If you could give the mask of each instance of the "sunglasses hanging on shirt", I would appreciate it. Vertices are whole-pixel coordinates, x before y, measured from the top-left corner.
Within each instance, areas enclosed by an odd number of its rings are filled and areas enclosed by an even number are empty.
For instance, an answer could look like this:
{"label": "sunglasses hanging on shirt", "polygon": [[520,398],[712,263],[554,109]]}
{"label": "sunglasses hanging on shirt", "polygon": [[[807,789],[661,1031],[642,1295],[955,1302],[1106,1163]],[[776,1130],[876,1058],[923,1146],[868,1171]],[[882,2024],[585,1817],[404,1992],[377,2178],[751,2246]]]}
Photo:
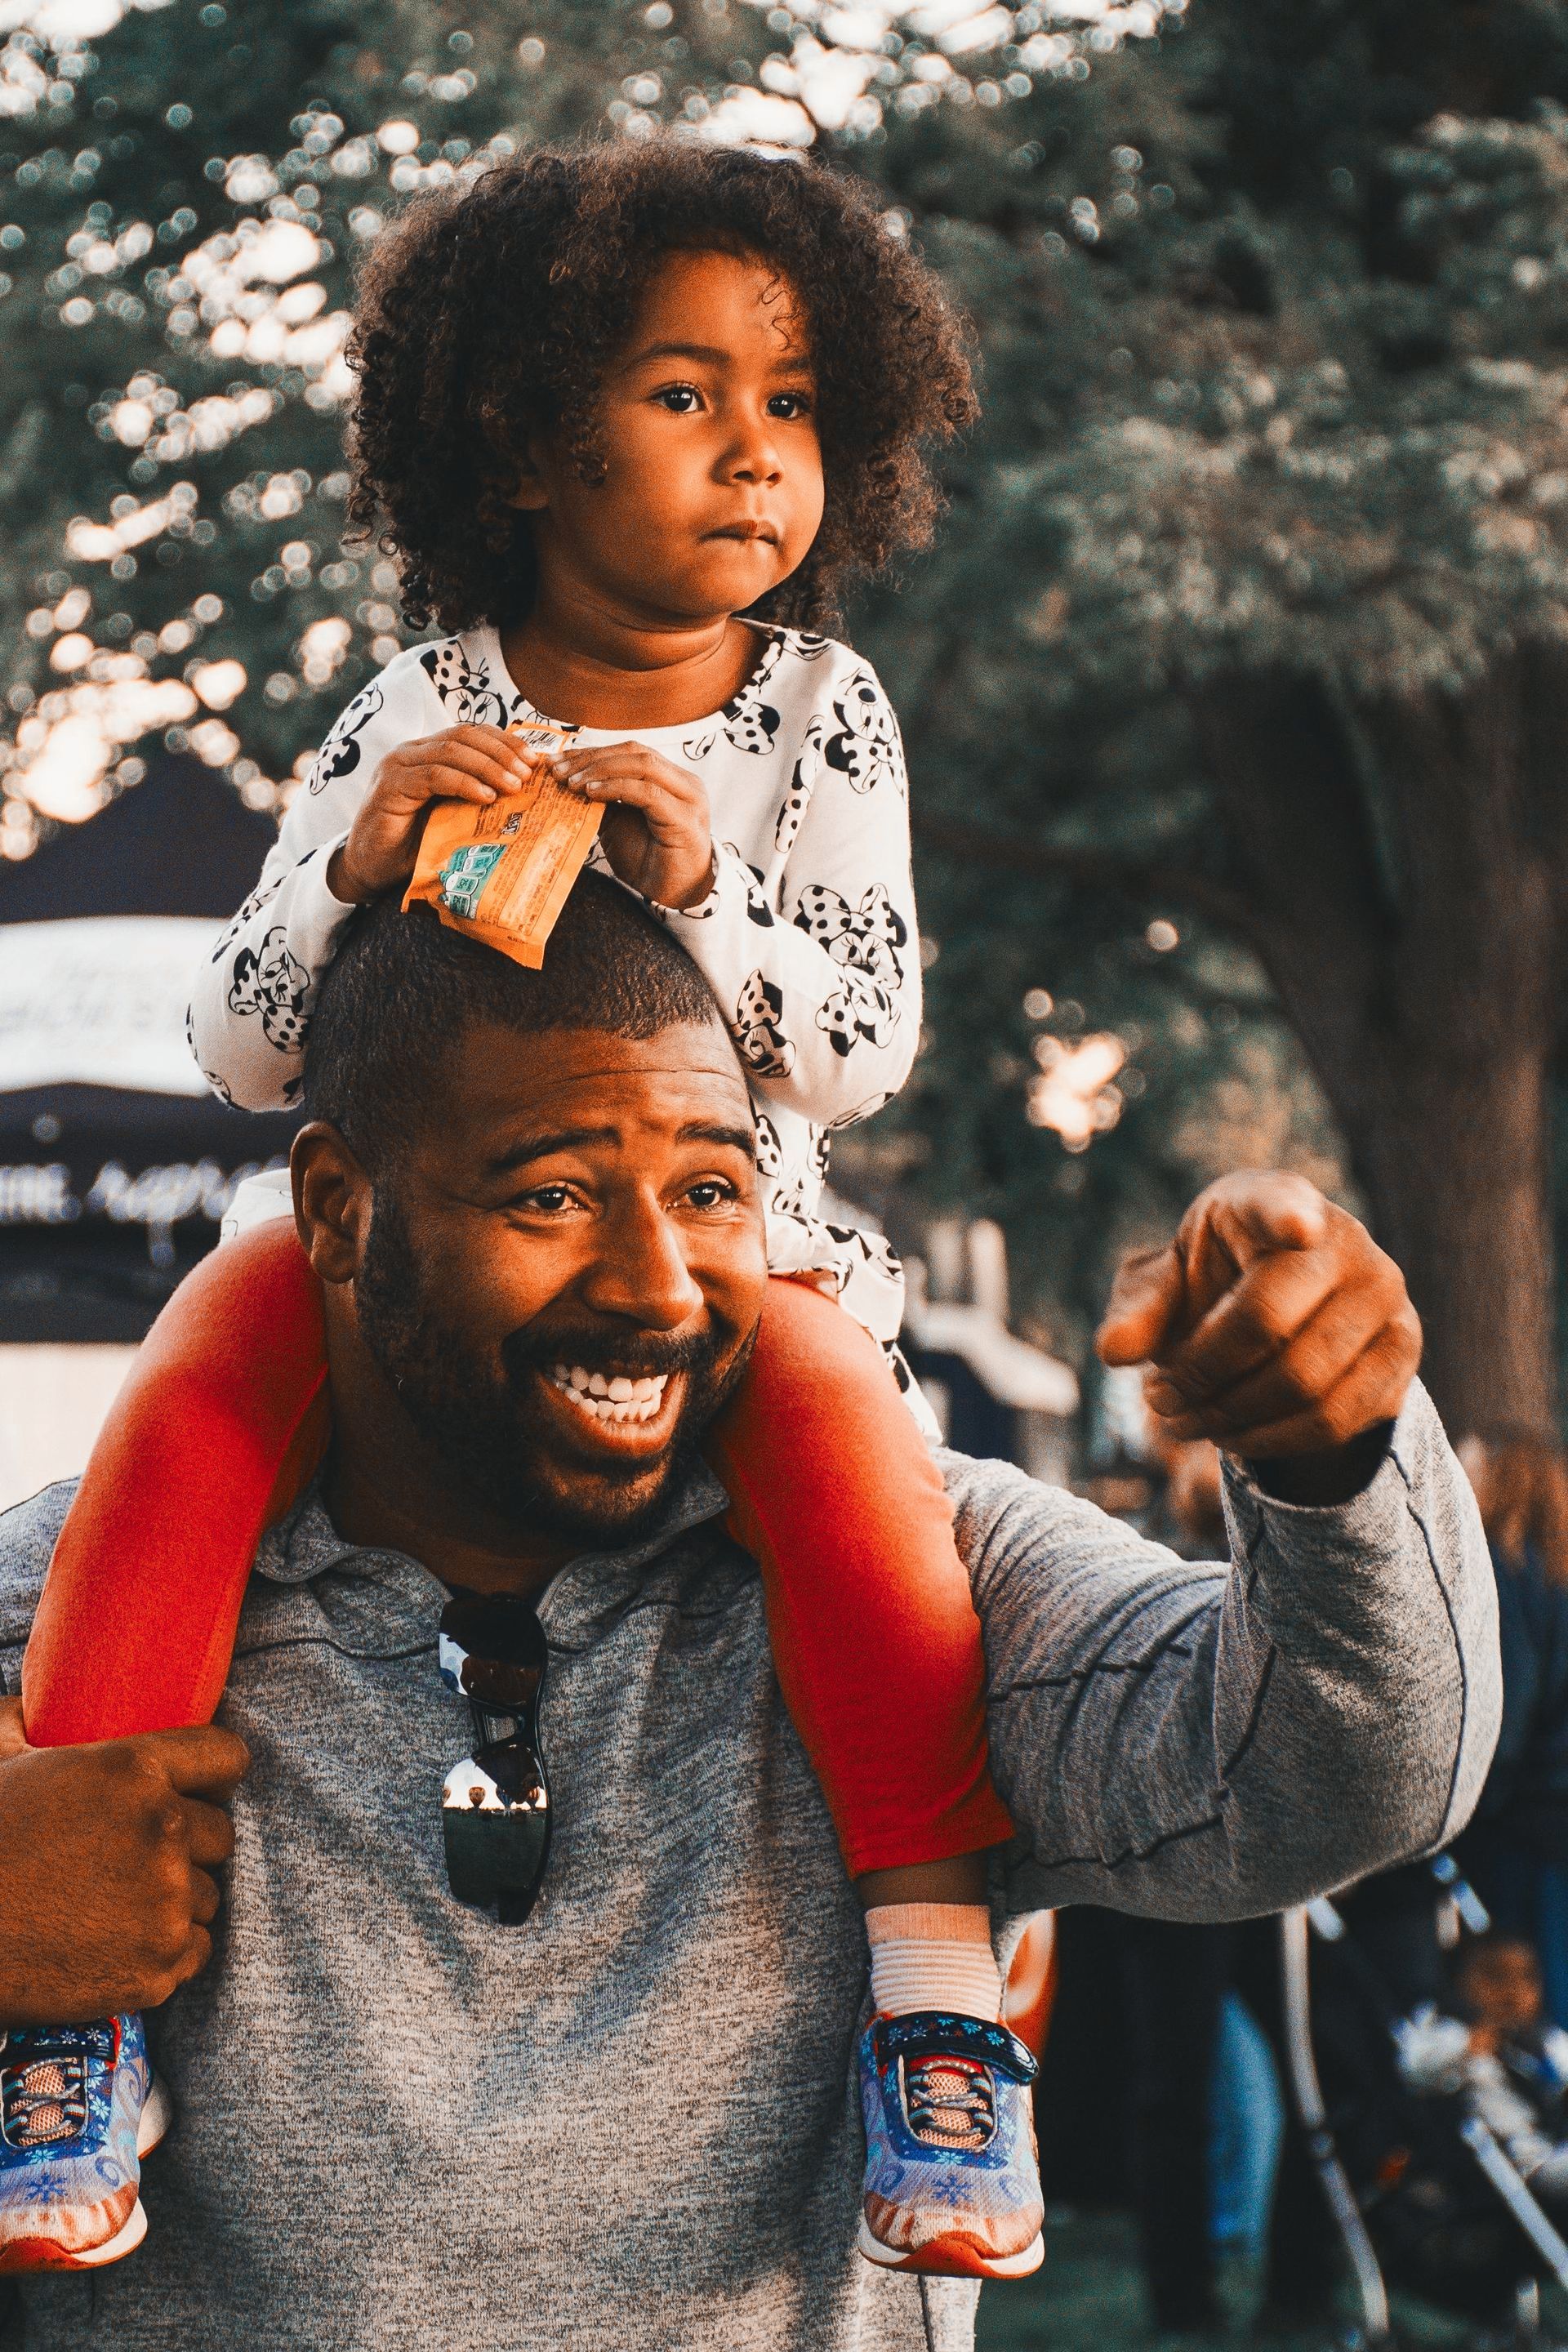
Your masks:
{"label": "sunglasses hanging on shirt", "polygon": [[495,1910],[501,1925],[524,1923],[540,1892],[550,1851],[552,1811],[538,1722],[548,1659],[547,1641],[535,1609],[510,1596],[457,1595],[446,1605],[439,1624],[438,1664],[442,1681],[468,1700],[475,1749],[448,1773],[443,1787],[442,1811],[447,1864],[451,1893],[460,1902]]}

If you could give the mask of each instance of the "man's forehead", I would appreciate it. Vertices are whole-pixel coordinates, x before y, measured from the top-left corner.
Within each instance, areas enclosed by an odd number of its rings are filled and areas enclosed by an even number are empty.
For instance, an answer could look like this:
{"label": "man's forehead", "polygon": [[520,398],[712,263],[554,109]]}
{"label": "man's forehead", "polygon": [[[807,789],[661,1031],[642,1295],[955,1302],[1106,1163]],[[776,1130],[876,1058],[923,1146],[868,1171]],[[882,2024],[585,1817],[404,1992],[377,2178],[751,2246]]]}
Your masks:
{"label": "man's forehead", "polygon": [[451,1108],[463,1126],[476,1120],[491,1131],[501,1124],[576,1124],[597,1107],[634,1117],[639,1126],[679,1125],[690,1118],[694,1103],[749,1129],[752,1117],[748,1092],[730,1037],[716,1020],[710,1024],[673,1025],[647,1039],[626,1038],[602,1030],[552,1030],[527,1035],[493,1024],[476,1024],[464,1034],[449,1069]]}

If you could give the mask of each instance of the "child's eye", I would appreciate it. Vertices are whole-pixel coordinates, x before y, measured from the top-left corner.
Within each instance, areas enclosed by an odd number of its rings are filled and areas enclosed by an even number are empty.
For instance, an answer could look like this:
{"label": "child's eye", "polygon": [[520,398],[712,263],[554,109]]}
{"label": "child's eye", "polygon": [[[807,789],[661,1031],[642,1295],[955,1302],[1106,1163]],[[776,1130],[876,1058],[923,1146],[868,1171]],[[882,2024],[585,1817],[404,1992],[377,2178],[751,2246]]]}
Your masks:
{"label": "child's eye", "polygon": [[654,394],[654,399],[671,414],[690,415],[701,397],[696,387],[689,384],[673,384],[663,387]]}
{"label": "child's eye", "polygon": [[812,415],[813,402],[810,394],[799,392],[791,392],[772,395],[767,404],[769,415],[785,421],[796,421]]}

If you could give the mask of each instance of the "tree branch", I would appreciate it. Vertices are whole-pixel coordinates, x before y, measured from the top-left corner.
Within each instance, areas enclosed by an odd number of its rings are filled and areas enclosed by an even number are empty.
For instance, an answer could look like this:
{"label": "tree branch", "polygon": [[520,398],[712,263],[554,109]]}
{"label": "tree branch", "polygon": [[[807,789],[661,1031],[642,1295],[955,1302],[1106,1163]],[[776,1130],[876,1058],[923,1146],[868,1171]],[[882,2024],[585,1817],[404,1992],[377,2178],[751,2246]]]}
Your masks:
{"label": "tree branch", "polygon": [[1020,873],[1046,880],[1065,880],[1114,892],[1135,900],[1182,904],[1210,918],[1219,926],[1258,947],[1268,927],[1267,912],[1253,898],[1209,876],[1156,859],[1142,859],[1112,852],[1062,845],[917,812],[910,818],[915,841],[961,861]]}

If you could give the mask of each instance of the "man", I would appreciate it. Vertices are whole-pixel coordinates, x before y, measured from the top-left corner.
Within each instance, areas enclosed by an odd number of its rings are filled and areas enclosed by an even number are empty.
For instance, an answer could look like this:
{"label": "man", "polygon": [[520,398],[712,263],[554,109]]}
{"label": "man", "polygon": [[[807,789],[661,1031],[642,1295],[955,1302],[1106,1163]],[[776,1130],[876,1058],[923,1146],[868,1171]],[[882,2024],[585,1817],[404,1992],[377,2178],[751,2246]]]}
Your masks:
{"label": "man", "polygon": [[[726,1029],[689,963],[627,896],[589,878],[569,902],[540,974],[387,907],[362,918],[322,989],[293,1171],[299,1227],[325,1285],[336,1445],[320,1490],[258,1554],[221,1729],[47,1751],[0,1758],[0,2023],[101,2016],[178,1995],[152,2028],[179,2121],[143,2174],[148,2243],[112,2271],[19,2282],[19,2345],[541,2352],[589,2343],[599,2352],[891,2352],[970,2344],[975,2284],[875,2270],[854,2252],[862,2148],[853,2076],[867,1982],[861,1925],[823,1802],[778,1695],[754,1567],[723,1532],[724,1500],[694,1445],[744,1360],[766,1281],[746,1087]],[[948,1475],[986,1642],[994,1769],[1019,1834],[997,1890],[999,1913],[1086,1898],[1186,1918],[1276,1908],[1448,1836],[1480,1785],[1499,1707],[1491,1580],[1470,1497],[1413,1375],[1416,1339],[1401,1282],[1358,1226],[1292,1179],[1218,1187],[1121,1286],[1107,1349],[1161,1366],[1152,1398],[1179,1433],[1218,1433],[1265,1466],[1229,1474],[1237,1558],[1230,1570],[1190,1566],[1008,1466],[949,1457]],[[451,1591],[536,1599],[550,1645],[541,1726],[553,1836],[542,1895],[524,1927],[503,1927],[450,1893],[438,1794],[472,1739],[465,1703],[437,1675],[437,1624]],[[10,1688],[67,1492],[58,1487],[0,1521],[0,1659]],[[649,1416],[584,1408],[574,1373],[629,1378]],[[227,1830],[216,1805],[237,1782],[226,1906],[203,1974]]]}

